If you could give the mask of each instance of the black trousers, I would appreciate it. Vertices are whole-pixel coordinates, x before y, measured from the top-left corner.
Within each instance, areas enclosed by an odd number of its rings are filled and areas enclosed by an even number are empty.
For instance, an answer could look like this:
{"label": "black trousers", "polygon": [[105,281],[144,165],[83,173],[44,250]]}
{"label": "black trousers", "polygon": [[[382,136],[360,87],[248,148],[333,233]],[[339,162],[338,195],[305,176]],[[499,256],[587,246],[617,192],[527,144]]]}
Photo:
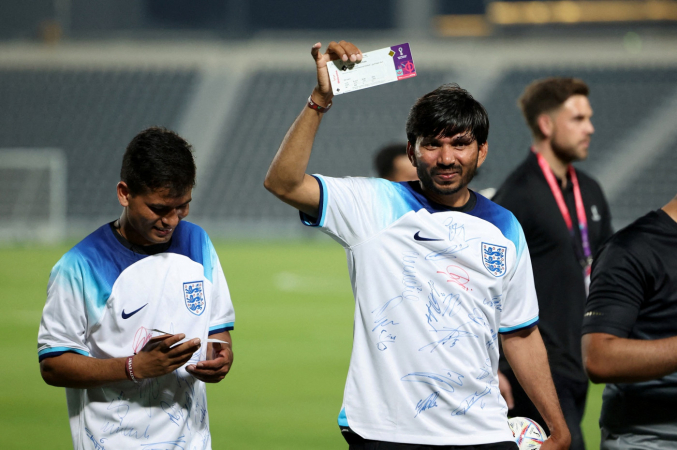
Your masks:
{"label": "black trousers", "polygon": [[349,450],[518,450],[517,444],[512,441],[487,444],[464,446],[436,446],[430,445],[408,444],[368,440],[363,438],[355,433],[349,427],[341,427],[341,431],[349,446]]}
{"label": "black trousers", "polygon": [[[570,450],[585,450],[585,445],[581,428],[581,423],[584,413],[588,388],[588,383],[569,379],[553,373],[552,377],[563,413],[572,438]],[[518,382],[513,372],[509,370],[503,372],[511,383],[515,407],[507,412],[510,417],[527,417],[537,422],[550,434],[549,430],[542,417]]]}

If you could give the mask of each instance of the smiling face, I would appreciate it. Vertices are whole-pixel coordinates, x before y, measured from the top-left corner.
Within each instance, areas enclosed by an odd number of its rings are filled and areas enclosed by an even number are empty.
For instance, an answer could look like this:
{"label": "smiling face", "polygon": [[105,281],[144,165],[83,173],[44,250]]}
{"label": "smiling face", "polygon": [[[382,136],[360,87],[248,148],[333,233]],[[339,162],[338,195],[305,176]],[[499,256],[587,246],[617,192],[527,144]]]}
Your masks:
{"label": "smiling face", "polygon": [[165,188],[148,191],[134,195],[131,194],[125,182],[119,182],[117,188],[119,202],[125,208],[120,220],[120,233],[129,241],[138,245],[164,244],[170,240],[178,223],[189,214],[189,203],[192,198],[192,189],[189,189],[181,195],[177,196],[170,195],[170,190]]}
{"label": "smiling face", "polygon": [[595,132],[591,120],[593,112],[587,97],[582,95],[574,95],[569,98],[556,110],[548,115],[549,119],[542,124],[541,129],[546,138],[550,140],[551,147],[555,155],[562,161],[568,164],[574,161],[587,159],[591,135]]}
{"label": "smiling face", "polygon": [[449,137],[418,137],[415,148],[408,144],[407,151],[410,159],[416,168],[422,189],[438,202],[446,204],[456,195],[463,192],[474,176],[478,167],[482,165],[487,155],[488,143],[479,145],[470,133],[465,132]]}

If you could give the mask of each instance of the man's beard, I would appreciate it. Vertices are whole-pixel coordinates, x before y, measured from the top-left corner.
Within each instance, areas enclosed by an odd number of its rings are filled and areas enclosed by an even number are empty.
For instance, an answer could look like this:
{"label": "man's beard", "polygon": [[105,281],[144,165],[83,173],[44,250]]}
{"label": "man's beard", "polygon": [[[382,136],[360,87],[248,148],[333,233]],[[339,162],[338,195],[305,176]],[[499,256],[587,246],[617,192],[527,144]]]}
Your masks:
{"label": "man's beard", "polygon": [[[439,195],[452,195],[458,192],[467,186],[475,176],[477,168],[478,159],[476,159],[475,164],[466,168],[466,171],[460,166],[452,167],[460,176],[460,180],[457,186],[437,186],[432,179],[432,174],[419,164],[417,167],[417,174],[423,186],[426,191],[433,192]],[[430,171],[437,169],[439,167],[437,166]]]}
{"label": "man's beard", "polygon": [[560,145],[556,131],[551,140],[550,144],[553,152],[558,159],[566,164],[572,163],[581,159],[575,147],[571,146]]}

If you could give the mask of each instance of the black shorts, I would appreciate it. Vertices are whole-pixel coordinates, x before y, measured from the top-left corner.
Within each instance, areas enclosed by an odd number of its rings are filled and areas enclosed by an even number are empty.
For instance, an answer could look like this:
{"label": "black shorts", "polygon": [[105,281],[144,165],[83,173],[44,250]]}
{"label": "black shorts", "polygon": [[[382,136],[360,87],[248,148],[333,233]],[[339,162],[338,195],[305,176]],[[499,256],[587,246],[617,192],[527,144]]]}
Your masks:
{"label": "black shorts", "polygon": [[348,427],[340,427],[342,434],[349,445],[349,450],[518,450],[517,444],[513,441],[508,441],[488,444],[468,445],[457,446],[453,445],[438,446],[430,445],[408,444],[368,440],[363,438],[357,434]]}

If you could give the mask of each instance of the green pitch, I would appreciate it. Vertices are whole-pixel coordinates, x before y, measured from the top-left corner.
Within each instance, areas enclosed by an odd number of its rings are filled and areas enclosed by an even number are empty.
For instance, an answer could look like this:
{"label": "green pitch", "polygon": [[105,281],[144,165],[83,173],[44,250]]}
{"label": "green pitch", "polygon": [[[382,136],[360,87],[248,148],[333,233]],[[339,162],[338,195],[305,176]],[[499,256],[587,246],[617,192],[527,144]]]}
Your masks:
{"label": "green pitch", "polygon": [[[237,315],[236,327],[233,333],[235,359],[232,371],[220,385],[209,386],[208,401],[214,449],[268,450],[273,449],[316,450],[347,449],[336,424],[351,350],[353,302],[344,253],[339,245],[327,242],[292,242],[288,243],[229,243],[216,245],[230,288]],[[70,449],[71,443],[64,389],[47,386],[41,379],[37,362],[36,339],[50,268],[70,246],[0,249],[0,347],[3,357],[3,367],[0,371],[0,422],[5,433],[0,440],[0,447],[7,449]],[[592,386],[584,426],[589,450],[599,448],[599,433],[597,422],[601,401],[601,386]]]}

